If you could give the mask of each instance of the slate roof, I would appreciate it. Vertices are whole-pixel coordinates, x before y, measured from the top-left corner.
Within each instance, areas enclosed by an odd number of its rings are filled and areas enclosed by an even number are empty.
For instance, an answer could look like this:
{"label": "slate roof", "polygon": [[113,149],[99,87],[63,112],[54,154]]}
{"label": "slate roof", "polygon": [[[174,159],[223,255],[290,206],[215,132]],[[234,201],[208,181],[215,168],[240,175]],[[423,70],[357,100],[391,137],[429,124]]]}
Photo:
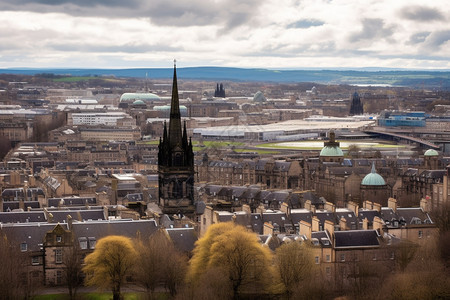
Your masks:
{"label": "slate roof", "polygon": [[[311,235],[311,239],[316,239],[322,247],[329,248],[331,248],[332,247],[331,240],[327,232],[325,231],[319,231],[315,232],[312,232]],[[314,246],[314,241],[313,244]]]}
{"label": "slate roof", "polygon": [[287,172],[289,169],[292,163],[293,162],[279,161],[275,161],[275,164],[274,168],[275,170]]}
{"label": "slate roof", "polygon": [[302,221],[308,222],[310,225],[312,221],[312,212],[306,209],[291,209],[290,213],[290,217],[291,221],[294,225],[294,226],[298,225],[299,222]]}
{"label": "slate roof", "polygon": [[334,224],[336,224],[336,219],[335,215],[331,212],[326,210],[316,210],[315,215],[319,220],[319,224],[323,227],[326,220],[330,221]]}
{"label": "slate roof", "polygon": [[197,201],[196,203],[195,201],[196,213],[198,215],[202,215],[204,212],[206,208],[206,203],[203,201]]}
{"label": "slate roof", "polygon": [[166,228],[165,230],[174,244],[176,248],[184,252],[186,252],[191,253],[195,247],[195,242],[196,242],[198,238],[194,228]]}
{"label": "slate roof", "polygon": [[443,178],[443,177],[446,173],[446,170],[425,170],[420,174],[420,178],[425,180],[430,179],[434,181],[435,182],[442,182]]}
{"label": "slate roof", "polygon": [[45,213],[42,211],[26,211],[22,212],[0,212],[0,223],[20,223],[41,222],[46,222]]}
{"label": "slate roof", "polygon": [[264,222],[263,219],[259,213],[252,213],[250,217],[250,225],[252,229],[255,233],[262,234],[263,232],[263,226]]}
{"label": "slate roof", "polygon": [[397,208],[397,214],[400,220],[405,220],[406,224],[407,225],[416,224],[432,224],[432,221],[428,214],[423,211],[420,207],[416,207],[418,208]]}
{"label": "slate roof", "polygon": [[346,219],[347,225],[348,228],[357,229],[359,224],[358,219],[353,211],[343,208],[337,208],[335,212],[336,219],[335,223],[338,224],[342,217]]}
{"label": "slate roof", "polygon": [[56,190],[61,184],[57,179],[50,176],[48,176],[42,181],[47,185],[54,191],[56,191]]}
{"label": "slate roof", "polygon": [[22,198],[24,197],[24,193],[23,188],[6,188],[2,191],[1,196],[4,197],[14,197],[14,196]]}
{"label": "slate roof", "polygon": [[341,248],[359,248],[380,247],[379,236],[376,230],[349,230],[347,231],[335,231],[334,234],[335,238],[334,245],[336,249]]}
{"label": "slate roof", "polygon": [[[4,212],[11,211],[15,209],[19,209],[20,207],[20,202],[18,201],[5,201],[7,202],[3,202],[3,210]],[[24,201],[24,207],[26,208],[30,207],[31,208],[40,208],[40,203],[37,201]]]}
{"label": "slate roof", "polygon": [[68,206],[77,206],[92,205],[96,205],[97,203],[96,198],[92,197],[68,197],[64,198],[49,198],[48,201],[48,205],[49,207]]}
{"label": "slate roof", "polygon": [[358,219],[362,222],[366,217],[370,225],[372,223],[375,216],[381,218],[381,213],[377,210],[359,209]]}
{"label": "slate roof", "polygon": [[214,195],[218,195],[220,191],[223,187],[219,185],[207,185],[205,189],[205,192],[209,195],[213,196]]}
{"label": "slate roof", "polygon": [[382,207],[381,210],[381,215],[382,221],[383,219],[386,224],[386,225],[390,225],[393,221],[399,221],[399,217],[398,216],[394,211],[393,209],[386,207]]}
{"label": "slate roof", "polygon": [[83,210],[55,210],[49,211],[53,216],[52,224],[53,223],[65,223],[67,220],[68,215],[71,215],[72,219],[75,220],[80,221],[101,220],[105,220],[104,210],[102,209],[93,209],[85,210],[87,209]]}
{"label": "slate roof", "polygon": [[[27,243],[27,251],[40,251],[40,244],[43,244],[46,232],[53,230],[56,225],[55,224],[37,223],[32,223],[30,224],[8,224],[1,227],[0,231],[6,235],[9,240],[19,244],[23,243]],[[68,229],[66,225],[62,224],[62,225],[66,230]]]}
{"label": "slate roof", "polygon": [[133,202],[143,201],[143,194],[141,193],[135,193],[131,194],[127,194],[125,197],[128,201]]}
{"label": "slate roof", "polygon": [[121,220],[82,222],[74,222],[72,226],[75,236],[79,238],[84,237],[88,238],[91,237],[95,238],[97,241],[102,238],[109,235],[119,235],[134,238],[139,235],[143,238],[148,237],[154,233],[157,229],[157,223],[153,220],[139,220],[123,219]]}
{"label": "slate roof", "polygon": [[320,197],[316,194],[310,191],[306,191],[308,192],[303,193],[303,205],[306,200],[310,200],[312,205],[317,206],[325,204],[326,200],[322,197]]}
{"label": "slate roof", "polygon": [[262,213],[263,223],[267,222],[272,224],[274,226],[278,225],[279,227],[280,232],[284,232],[285,230],[285,225],[287,224],[292,225],[286,214],[287,213],[276,211],[278,212],[266,212]]}

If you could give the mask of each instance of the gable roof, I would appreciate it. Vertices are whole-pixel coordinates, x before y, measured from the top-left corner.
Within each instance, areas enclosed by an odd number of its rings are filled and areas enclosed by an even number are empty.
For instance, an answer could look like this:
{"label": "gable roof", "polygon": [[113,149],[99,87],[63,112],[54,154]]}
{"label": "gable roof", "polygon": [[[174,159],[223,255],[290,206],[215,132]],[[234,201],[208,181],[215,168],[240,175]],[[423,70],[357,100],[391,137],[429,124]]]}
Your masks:
{"label": "gable roof", "polygon": [[196,242],[198,238],[194,228],[166,228],[165,230],[174,244],[176,248],[184,252],[192,252],[195,247],[195,242]]}
{"label": "gable roof", "polygon": [[47,221],[45,217],[45,215],[43,211],[27,211],[23,212],[0,212],[0,223],[20,223],[41,222],[45,222]]}
{"label": "gable roof", "polygon": [[72,229],[76,237],[87,237],[85,238],[93,237],[97,240],[110,235],[119,235],[134,238],[139,235],[142,237],[148,237],[154,233],[157,229],[157,225],[155,220],[141,220],[121,219],[123,220],[105,221],[79,222],[74,222],[72,225]]}
{"label": "gable roof", "polygon": [[371,248],[380,246],[379,236],[376,230],[350,230],[346,231],[335,231],[334,234],[335,237],[334,242],[334,246],[336,249],[341,248]]}
{"label": "gable roof", "polygon": [[[55,224],[38,223],[33,223],[29,224],[9,224],[1,226],[0,232],[4,233],[11,242],[19,244],[26,243],[27,245],[27,251],[41,251],[41,245],[43,244],[46,233],[54,229]],[[68,229],[66,224],[62,224],[64,229]]]}

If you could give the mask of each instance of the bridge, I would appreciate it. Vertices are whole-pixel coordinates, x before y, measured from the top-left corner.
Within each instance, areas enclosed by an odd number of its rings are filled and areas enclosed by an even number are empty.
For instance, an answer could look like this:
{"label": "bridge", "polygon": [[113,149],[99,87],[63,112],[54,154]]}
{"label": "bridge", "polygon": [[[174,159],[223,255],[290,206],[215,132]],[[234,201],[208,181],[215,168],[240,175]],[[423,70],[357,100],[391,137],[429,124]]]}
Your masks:
{"label": "bridge", "polygon": [[382,139],[391,140],[398,142],[405,142],[408,144],[415,144],[422,148],[427,149],[432,149],[439,150],[440,148],[438,145],[422,139],[409,136],[396,133],[381,131],[367,130],[363,132],[371,135],[376,136]]}

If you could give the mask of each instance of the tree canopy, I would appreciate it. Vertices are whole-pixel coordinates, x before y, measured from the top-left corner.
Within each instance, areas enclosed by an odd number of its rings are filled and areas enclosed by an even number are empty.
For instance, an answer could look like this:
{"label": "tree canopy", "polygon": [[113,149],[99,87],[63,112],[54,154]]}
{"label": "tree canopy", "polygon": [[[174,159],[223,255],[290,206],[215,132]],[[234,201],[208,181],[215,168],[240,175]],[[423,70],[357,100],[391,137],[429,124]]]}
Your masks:
{"label": "tree canopy", "polygon": [[[188,274],[188,278],[191,283],[195,284],[207,278],[202,278],[201,274],[207,274],[209,282],[217,286],[229,286],[234,298],[243,292],[260,292],[268,286],[272,273],[272,257],[269,249],[264,247],[260,244],[256,234],[247,231],[245,227],[228,223],[220,223],[211,226],[206,233],[204,237],[197,241],[196,247],[191,262]],[[218,274],[215,278],[222,282],[218,285],[211,277]]]}
{"label": "tree canopy", "polygon": [[183,282],[186,273],[187,257],[178,251],[166,235],[164,230],[159,230],[146,240],[137,240],[135,246],[140,258],[139,264],[136,265],[136,278],[137,282],[147,289],[148,294],[152,297],[155,288],[162,284],[167,288],[172,296],[176,294],[178,286]]}
{"label": "tree canopy", "polygon": [[308,278],[312,277],[314,264],[312,251],[310,246],[296,242],[292,242],[281,245],[276,251],[276,265],[278,273],[288,295],[290,295],[295,292],[298,287]]}
{"label": "tree canopy", "polygon": [[122,284],[125,282],[126,276],[131,274],[137,258],[137,253],[133,246],[131,239],[121,236],[116,236],[112,235],[101,239],[97,242],[95,250],[85,258],[85,266],[83,269],[87,275],[87,285],[93,285],[102,288],[110,288],[113,293],[113,300],[120,299],[120,292]]}

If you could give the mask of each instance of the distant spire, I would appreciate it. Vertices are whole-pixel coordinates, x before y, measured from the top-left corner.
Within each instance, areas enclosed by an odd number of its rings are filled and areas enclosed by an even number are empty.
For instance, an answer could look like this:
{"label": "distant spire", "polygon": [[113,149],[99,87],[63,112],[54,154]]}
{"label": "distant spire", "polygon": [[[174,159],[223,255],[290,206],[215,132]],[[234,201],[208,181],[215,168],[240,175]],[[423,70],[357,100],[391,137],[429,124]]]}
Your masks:
{"label": "distant spire", "polygon": [[182,142],[182,137],[181,116],[179,106],[179,99],[177,83],[176,64],[176,60],[174,60],[174,70],[172,90],[171,106],[170,110],[169,131],[168,133],[169,137],[169,142],[172,149],[178,144],[181,148]]}
{"label": "distant spire", "polygon": [[186,125],[186,121],[184,121],[184,125],[182,139],[182,145],[184,151],[188,145],[187,132]]}

